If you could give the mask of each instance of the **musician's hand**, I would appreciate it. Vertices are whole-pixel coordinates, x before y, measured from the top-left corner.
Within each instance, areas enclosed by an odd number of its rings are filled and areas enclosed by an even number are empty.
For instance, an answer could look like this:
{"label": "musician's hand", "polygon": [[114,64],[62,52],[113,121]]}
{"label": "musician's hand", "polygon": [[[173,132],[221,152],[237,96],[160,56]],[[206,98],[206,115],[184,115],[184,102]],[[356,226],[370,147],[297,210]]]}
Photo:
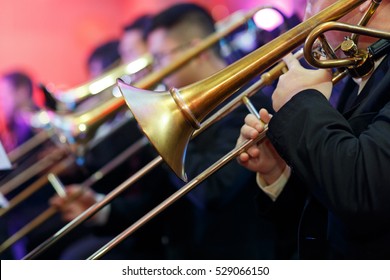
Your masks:
{"label": "musician's hand", "polygon": [[283,59],[287,65],[288,71],[280,77],[276,88],[272,95],[273,107],[276,112],[296,94],[306,89],[315,89],[319,91],[328,99],[330,98],[332,87],[332,75],[330,70],[321,69],[317,70],[313,70],[302,67],[298,60],[291,54],[289,54]]}
{"label": "musician's hand", "polygon": [[[270,184],[277,180],[282,173],[286,165],[284,161],[279,155],[269,140],[265,139],[256,145],[251,146],[246,152],[241,153],[237,159],[240,164],[250,170],[259,173],[268,184]],[[241,143],[247,140],[256,138],[264,129],[264,124],[268,124],[272,116],[264,109],[260,109],[260,115],[261,121],[252,114],[247,115],[245,119],[245,124],[242,126],[240,135],[237,141],[237,146],[241,145]]]}
{"label": "musician's hand", "polygon": [[92,190],[88,188],[84,188],[80,185],[70,185],[66,187],[66,193],[68,195],[64,198],[57,196],[52,197],[49,202],[49,204],[58,208],[62,215],[63,220],[68,222],[72,220],[78,216],[88,208],[96,203],[96,193]]}

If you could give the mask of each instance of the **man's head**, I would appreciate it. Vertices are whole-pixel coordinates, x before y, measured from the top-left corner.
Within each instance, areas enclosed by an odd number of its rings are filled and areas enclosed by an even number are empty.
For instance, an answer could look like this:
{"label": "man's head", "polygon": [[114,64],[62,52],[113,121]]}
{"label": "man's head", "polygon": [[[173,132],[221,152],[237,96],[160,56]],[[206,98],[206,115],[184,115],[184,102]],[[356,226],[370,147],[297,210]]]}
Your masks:
{"label": "man's head", "polygon": [[[186,3],[172,6],[158,14],[153,18],[151,27],[147,36],[147,43],[149,51],[155,58],[156,69],[163,67],[174,61],[183,51],[193,47],[198,42],[215,32],[214,21],[209,12],[200,6],[193,4]],[[200,65],[196,63],[203,59],[208,61],[210,67],[214,59],[220,59],[218,46],[207,51],[195,58],[189,63],[165,79],[164,82],[169,86],[181,87],[187,85],[196,81],[202,73],[208,74],[201,70],[205,64]]]}
{"label": "man's head", "polygon": [[4,112],[7,119],[9,119],[13,117],[16,112],[23,110],[30,110],[34,105],[32,98],[33,98],[33,84],[29,76],[22,72],[15,71],[4,74],[0,79],[0,109]]}
{"label": "man's head", "polygon": [[121,39],[119,46],[119,51],[121,58],[124,63],[128,63],[134,61],[147,52],[147,49],[145,41],[145,34],[149,28],[151,19],[150,15],[145,15],[138,18],[130,24],[124,27],[124,32]]}
{"label": "man's head", "polygon": [[90,78],[94,78],[100,75],[107,69],[112,66],[119,61],[120,57],[118,50],[119,42],[120,41],[114,40],[105,43],[99,46],[92,52],[88,58],[88,70]]}

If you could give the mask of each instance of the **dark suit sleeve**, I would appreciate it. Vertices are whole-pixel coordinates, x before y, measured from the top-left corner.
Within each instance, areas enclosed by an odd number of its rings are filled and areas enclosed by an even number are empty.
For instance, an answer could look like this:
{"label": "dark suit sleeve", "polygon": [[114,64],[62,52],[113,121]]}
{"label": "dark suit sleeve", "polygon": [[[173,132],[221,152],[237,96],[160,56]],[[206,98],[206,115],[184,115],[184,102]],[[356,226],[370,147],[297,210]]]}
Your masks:
{"label": "dark suit sleeve", "polygon": [[390,177],[386,173],[390,164],[390,104],[388,104],[372,118],[372,122],[357,137],[348,122],[338,111],[334,110],[322,94],[313,90],[306,90],[296,95],[274,115],[269,125],[268,136],[281,155],[304,182],[314,196],[332,211],[347,220],[358,220],[362,222],[378,222],[389,216],[390,211],[390,187]]}
{"label": "dark suit sleeve", "polygon": [[287,214],[288,212],[288,217],[294,217],[296,224],[300,217],[306,200],[307,192],[302,181],[298,179],[296,175],[292,173],[283,190],[275,201],[271,200],[268,195],[261,191],[256,198],[257,202],[258,213],[262,216],[266,217],[272,220],[276,223],[282,222],[280,223],[293,222],[290,220],[286,220]]}

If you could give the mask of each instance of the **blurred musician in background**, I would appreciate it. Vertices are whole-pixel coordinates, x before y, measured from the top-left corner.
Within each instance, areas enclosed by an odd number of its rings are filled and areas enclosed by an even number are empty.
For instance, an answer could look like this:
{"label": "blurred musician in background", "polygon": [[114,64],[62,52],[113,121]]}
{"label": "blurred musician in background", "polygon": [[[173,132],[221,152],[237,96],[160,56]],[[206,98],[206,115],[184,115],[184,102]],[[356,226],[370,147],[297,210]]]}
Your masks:
{"label": "blurred musician in background", "polygon": [[133,61],[137,59],[148,52],[147,47],[144,40],[145,38],[145,34],[148,29],[150,25],[151,19],[151,15],[142,15],[128,25],[124,26],[122,35],[119,46],[119,52],[121,59],[123,63],[128,63]]}
{"label": "blurred musician in background", "polygon": [[[258,190],[255,184],[253,175],[233,161],[211,176],[183,199],[191,203],[192,211],[191,216],[183,217],[170,224],[171,233],[167,233],[166,242],[168,246],[168,259],[286,259],[293,258],[296,247],[295,239],[297,224],[296,219],[280,225],[282,229],[266,220],[258,217],[256,213],[254,197]],[[215,23],[207,10],[200,6],[188,3],[173,5],[155,16],[147,37],[148,49],[155,59],[156,70],[167,65],[179,57],[182,52],[192,47],[209,35],[215,32]],[[242,104],[239,109],[212,126],[189,143],[186,156],[185,169],[190,180],[228,152],[234,147],[240,128],[240,123],[248,112]],[[188,64],[172,74],[163,81],[167,86],[179,88],[204,79],[227,66],[220,54],[219,46],[215,45],[191,60]],[[259,93],[255,101],[258,106],[270,108],[271,104],[270,99]],[[173,182],[177,189],[183,186],[183,182],[176,178],[173,173],[169,170]],[[187,228],[183,227],[183,222],[187,223]],[[170,212],[175,215],[174,211]]]}
{"label": "blurred musician in background", "polygon": [[[110,40],[101,44],[94,49],[92,51],[88,57],[87,62],[87,72],[90,80],[94,79],[103,74],[107,70],[119,65],[120,61],[120,55],[118,50],[119,44],[119,40]],[[79,111],[89,110],[94,107],[97,106],[103,102],[107,101],[113,97],[113,93],[111,88],[107,89],[83,101],[77,106],[76,110]]]}
{"label": "blurred musician in background", "polygon": [[[0,116],[1,121],[0,137],[8,152],[12,151],[30,139],[37,130],[32,126],[34,117],[38,110],[33,97],[34,88],[32,79],[26,73],[19,71],[13,71],[3,75],[0,80]],[[30,221],[47,208],[47,202],[53,191],[51,187],[43,187],[28,198],[28,200],[22,202],[18,206],[5,216],[1,218],[2,222],[7,230],[7,237],[11,236]],[[2,258],[20,259],[33,247],[41,243],[45,237],[49,235],[52,227],[57,228],[62,224],[56,219],[50,219],[48,223],[29,236],[25,236],[18,241],[8,250],[1,255]],[[4,182],[22,176],[21,173],[32,164],[35,163],[47,153],[43,152],[48,146],[51,150],[51,144],[45,142],[30,151],[13,163],[14,167],[4,178]],[[44,174],[44,171],[30,178],[15,189],[11,190],[6,194],[6,198],[10,200],[21,193],[40,176]],[[1,241],[5,241],[5,236]]]}
{"label": "blurred musician in background", "polygon": [[[252,115],[246,117],[238,142],[254,138],[264,129],[264,123],[270,124],[266,140],[252,147],[240,155],[239,162],[249,169],[257,172],[257,182],[264,192],[259,197],[259,209],[277,219],[286,220],[285,214],[291,212],[291,204],[301,203],[302,199],[308,197],[301,218],[299,236],[299,247],[300,259],[390,259],[390,188],[389,176],[386,175],[389,164],[390,148],[389,106],[390,72],[389,47],[383,49],[382,55],[376,63],[374,72],[363,78],[348,79],[346,86],[340,97],[337,111],[328,102],[332,89],[331,76],[329,70],[310,70],[303,68],[297,60],[290,55],[284,59],[289,69],[287,73],[281,76],[273,96],[273,107],[276,112],[272,117],[266,110],[259,111],[262,122]],[[384,0],[366,26],[390,32],[390,21],[388,15],[390,11],[390,1]],[[357,24],[368,9],[371,1],[366,1],[356,9],[342,18],[343,22]],[[333,0],[307,0],[306,17],[312,16],[336,1]],[[328,39],[331,46],[335,47],[341,43],[345,36],[341,31],[329,34]],[[361,35],[358,42],[358,47],[365,50],[369,45],[379,39]]]}
{"label": "blurred musician in background", "polygon": [[37,107],[33,100],[33,84],[31,78],[23,72],[16,71],[14,72],[5,73],[0,79],[0,139],[7,153],[11,151],[31,137],[34,133],[31,127],[31,120],[32,114],[36,111]]}
{"label": "blurred musician in background", "polygon": [[[291,220],[287,223],[273,224],[267,220],[257,217],[254,198],[259,191],[255,184],[253,174],[233,162],[213,175],[194,191],[174,204],[167,210],[125,241],[129,244],[120,245],[107,254],[104,258],[117,258],[130,259],[134,258],[200,259],[289,259],[294,257],[296,246],[295,239],[297,220]],[[192,4],[177,4],[163,11],[154,17],[146,35],[148,50],[154,57],[156,71],[174,61],[184,50],[192,47],[209,35],[215,32],[214,21],[206,9],[200,6]],[[147,175],[128,191],[127,196],[118,198],[92,218],[91,223],[95,223],[95,234],[112,234],[114,230],[123,229],[137,220],[165,197],[183,185],[169,170],[157,169],[156,173]],[[247,111],[242,105],[241,108],[213,126],[190,143],[187,153],[186,169],[190,178],[197,175],[233,148],[242,121]],[[227,66],[219,51],[219,46],[214,46],[191,61],[184,67],[162,81],[169,86],[181,87],[203,79]],[[66,203],[66,199],[55,197],[51,200],[52,205],[56,205],[62,212],[64,219],[71,221],[100,198],[96,189],[84,191],[82,197],[74,203]],[[259,94],[255,101],[258,106],[270,108],[270,99]],[[80,258],[88,257],[94,252],[80,247]],[[81,185],[71,185],[66,188],[69,195],[79,190]],[[116,186],[109,182],[102,182],[102,186]],[[123,254],[118,257],[114,250],[122,250]],[[123,173],[130,177],[132,168]],[[166,181],[168,174],[171,181]]]}
{"label": "blurred musician in background", "polygon": [[[31,126],[31,117],[37,108],[33,100],[33,82],[29,75],[21,71],[11,71],[2,75],[0,79],[0,139],[7,153],[15,149],[33,136],[34,132]],[[13,233],[19,225],[18,221],[12,221],[2,218],[1,221],[1,242],[5,240],[8,235]],[[11,251],[7,251],[2,255],[2,259],[11,259],[21,257],[25,253],[24,246],[24,240],[22,240],[13,247]]]}
{"label": "blurred musician in background", "polygon": [[[123,230],[160,202],[167,196],[168,182],[167,175],[158,169],[153,171],[133,185],[123,194],[99,212],[86,223],[90,233],[86,237],[70,243],[68,247],[61,256],[62,259],[85,259],[107,243]],[[91,188],[84,189],[81,196],[69,204],[66,199],[56,196],[51,199],[50,203],[58,208],[61,212],[63,219],[68,222],[74,219],[92,205],[99,201],[110,191],[145,165],[156,156],[155,152],[146,147],[131,157],[109,174],[102,179]],[[161,242],[163,225],[160,219],[156,219],[138,233],[125,241],[109,252],[103,259],[161,259],[165,258]],[[87,154],[85,166],[90,174],[98,169],[129,146],[142,137],[135,120],[130,120],[115,130],[112,122],[105,126],[109,128],[107,137]],[[125,32],[119,44],[119,52],[122,63],[134,61],[146,52],[143,32],[148,26],[149,16],[141,16],[124,28]],[[66,191],[69,196],[85,187],[74,182],[66,187]]]}
{"label": "blurred musician in background", "polygon": [[87,70],[89,77],[91,80],[97,77],[102,74],[108,69],[112,68],[118,65],[120,61],[121,57],[118,49],[119,47],[119,40],[110,40],[100,45],[93,50],[89,56],[87,62]]}

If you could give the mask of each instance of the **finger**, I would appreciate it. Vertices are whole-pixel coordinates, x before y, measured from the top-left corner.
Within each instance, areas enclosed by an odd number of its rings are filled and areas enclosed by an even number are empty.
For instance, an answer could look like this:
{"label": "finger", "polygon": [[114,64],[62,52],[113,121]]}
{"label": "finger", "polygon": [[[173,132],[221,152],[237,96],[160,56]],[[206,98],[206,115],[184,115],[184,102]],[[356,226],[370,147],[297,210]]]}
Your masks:
{"label": "finger", "polygon": [[261,109],[260,112],[260,117],[263,122],[267,124],[268,124],[272,117],[272,115],[268,113],[269,112],[265,109]]}
{"label": "finger", "polygon": [[242,142],[247,140],[256,138],[258,134],[258,131],[252,127],[249,126],[245,124],[241,127],[240,132],[239,142],[242,143]]}
{"label": "finger", "polygon": [[249,147],[246,152],[251,158],[255,158],[259,156],[260,152],[260,150],[258,146],[256,145],[252,145],[254,146]]}
{"label": "finger", "polygon": [[326,68],[328,69],[318,69],[324,71],[324,77],[326,77],[326,79],[331,80],[333,77],[333,72],[331,68]]}
{"label": "finger", "polygon": [[68,222],[73,220],[75,216],[71,213],[67,213],[62,215],[64,221]]}
{"label": "finger", "polygon": [[242,165],[245,165],[247,163],[250,158],[250,156],[245,152],[241,153],[237,158],[238,162]]}
{"label": "finger", "polygon": [[58,208],[62,207],[62,206],[64,203],[64,199],[56,195],[56,196],[53,197],[49,199],[49,204],[53,206]]}
{"label": "finger", "polygon": [[78,185],[70,185],[66,188],[66,192],[68,196],[78,195],[82,190],[82,186]]}
{"label": "finger", "polygon": [[283,60],[286,64],[289,70],[290,69],[291,69],[298,66],[301,66],[299,62],[296,58],[292,53],[290,53],[284,57]]}
{"label": "finger", "polygon": [[248,114],[245,118],[245,124],[250,127],[254,129],[259,132],[263,131],[264,127],[264,125],[261,120],[260,120],[255,116],[252,114]]}

